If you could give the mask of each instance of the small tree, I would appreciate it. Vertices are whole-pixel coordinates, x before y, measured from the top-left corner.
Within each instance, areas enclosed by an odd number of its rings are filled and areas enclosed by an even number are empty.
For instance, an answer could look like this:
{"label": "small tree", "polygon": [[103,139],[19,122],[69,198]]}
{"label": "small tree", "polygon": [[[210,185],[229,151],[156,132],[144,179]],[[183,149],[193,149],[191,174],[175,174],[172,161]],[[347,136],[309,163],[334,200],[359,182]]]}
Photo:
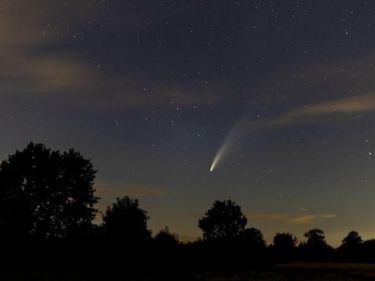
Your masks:
{"label": "small tree", "polygon": [[307,245],[314,246],[322,245],[326,245],[325,237],[324,232],[320,229],[314,228],[316,229],[312,229],[305,233],[304,236],[305,237],[307,238]]}
{"label": "small tree", "polygon": [[273,239],[273,247],[279,251],[287,252],[288,251],[292,251],[296,248],[297,242],[297,237],[292,234],[288,233],[276,233],[276,234]]}
{"label": "small tree", "polygon": [[[149,264],[150,255],[148,252],[148,243],[151,238],[151,233],[147,227],[147,222],[149,218],[146,211],[140,208],[138,200],[126,196],[122,198],[116,198],[116,202],[110,207],[108,206],[103,218],[102,229],[105,236],[108,240],[107,245],[107,249],[104,251],[107,258],[105,262],[109,266],[126,266],[129,271],[137,270],[138,269],[146,264]],[[117,249],[121,255],[113,255],[113,249]]]}
{"label": "small tree", "polygon": [[178,235],[170,232],[167,226],[165,229],[161,230],[155,235],[154,240],[154,252],[153,250],[155,264],[160,267],[166,264],[171,267],[175,269],[178,267],[181,262],[181,257],[182,259],[181,252],[180,243],[178,239]]}
{"label": "small tree", "polygon": [[283,261],[291,261],[295,256],[296,252],[297,238],[293,234],[287,233],[276,233],[276,234],[273,239],[273,244],[271,248],[272,251],[274,255],[274,257],[278,262]]}
{"label": "small tree", "polygon": [[266,243],[263,236],[262,232],[258,229],[254,228],[247,228],[240,234],[240,238],[241,244],[251,250],[261,250],[266,248]]}
{"label": "small tree", "polygon": [[324,232],[320,229],[315,228],[308,231],[304,235],[307,239],[307,243],[301,243],[299,247],[300,254],[307,260],[320,261],[327,261],[332,258],[333,250],[326,242]]}
{"label": "small tree", "polygon": [[216,200],[213,205],[213,207],[206,212],[204,217],[199,220],[198,224],[199,228],[203,231],[203,238],[206,240],[212,240],[232,238],[239,235],[245,228],[247,222],[247,218],[242,212],[240,206],[230,200],[220,201]]}
{"label": "small tree", "polygon": [[170,232],[168,227],[165,227],[165,228],[161,230],[155,235],[154,239],[156,243],[165,247],[174,247],[178,245],[179,243],[179,239],[177,234],[173,233]]}
{"label": "small tree", "polygon": [[[258,229],[254,228],[246,228],[239,236],[239,242],[237,245],[237,252],[242,254],[238,255],[239,259],[236,263],[240,263],[242,262],[256,264],[261,263],[264,261],[266,245],[262,232]],[[235,255],[234,253],[231,258],[233,259]]]}
{"label": "small tree", "polygon": [[341,255],[345,260],[352,261],[358,260],[360,259],[363,241],[362,239],[356,231],[352,231],[348,233],[348,234],[342,241],[342,245],[338,248],[342,255]]}
{"label": "small tree", "polygon": [[353,248],[357,247],[363,243],[362,239],[356,231],[350,231],[347,236],[342,240],[342,244],[341,247],[346,248]]}
{"label": "small tree", "polygon": [[137,199],[133,199],[126,196],[122,198],[116,198],[116,202],[111,207],[107,207],[107,209],[103,218],[103,229],[112,239],[124,241],[126,243],[137,244],[142,243],[150,239],[151,234],[147,227],[147,222],[149,218],[146,211],[139,208],[139,203]]}

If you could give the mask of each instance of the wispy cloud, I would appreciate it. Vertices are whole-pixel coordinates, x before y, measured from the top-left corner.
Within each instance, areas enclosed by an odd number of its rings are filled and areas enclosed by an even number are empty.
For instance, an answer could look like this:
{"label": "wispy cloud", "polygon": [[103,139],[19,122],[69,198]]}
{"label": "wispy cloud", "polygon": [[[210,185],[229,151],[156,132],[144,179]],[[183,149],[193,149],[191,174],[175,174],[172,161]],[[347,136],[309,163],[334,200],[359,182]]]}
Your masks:
{"label": "wispy cloud", "polygon": [[335,215],[330,214],[328,215],[323,215],[320,217],[327,218],[334,218],[337,216]]}
{"label": "wispy cloud", "polygon": [[[260,127],[274,126],[278,127],[308,124],[315,123],[318,119],[321,123],[321,117],[328,116],[334,114],[351,114],[356,113],[358,114],[368,112],[375,111],[375,94],[370,94],[368,95],[362,95],[346,98],[319,103],[310,105],[306,105],[302,107],[289,111],[280,117],[275,119],[262,122]],[[328,120],[333,120],[333,118]]]}
{"label": "wispy cloud", "polygon": [[299,215],[277,214],[258,214],[250,213],[246,215],[249,221],[265,221],[278,222],[286,224],[295,224],[300,225],[311,224],[315,221],[320,218],[333,218],[337,216],[333,215]]}
{"label": "wispy cloud", "polygon": [[[94,70],[85,63],[76,59],[71,58],[64,53],[49,51],[43,52],[37,51],[41,48],[49,46],[72,36],[69,32],[64,32],[58,29],[58,19],[49,18],[50,12],[56,8],[56,5],[50,1],[40,0],[29,3],[24,1],[17,3],[10,0],[3,0],[0,5],[0,42],[2,47],[0,53],[0,74],[3,78],[14,79],[18,82],[13,86],[28,88],[33,88],[38,92],[44,92],[55,89],[80,88],[90,85],[89,81],[94,81],[96,77]],[[77,6],[83,9],[82,5],[73,5],[71,12],[75,12]],[[88,11],[90,6],[86,6],[82,11]],[[84,12],[79,16],[84,19]],[[67,21],[64,25],[70,25]]]}
{"label": "wispy cloud", "polygon": [[[151,108],[161,110],[185,106],[210,104],[218,99],[223,90],[220,86],[210,83],[191,88],[182,79],[167,83],[159,77],[150,79],[155,75],[147,75],[147,70],[140,71],[136,66],[123,65],[124,73],[118,72],[114,78],[110,63],[96,62],[88,52],[103,51],[106,45],[97,43],[103,38],[90,33],[90,23],[95,23],[102,13],[104,1],[73,1],[55,2],[47,0],[38,0],[31,2],[23,1],[3,0],[0,4],[0,80],[4,84],[9,81],[11,89],[34,94],[63,95],[75,101],[69,104],[96,110],[137,109]],[[119,23],[124,33],[129,32],[139,24],[152,28],[149,23],[155,24],[167,16],[163,13],[146,9],[139,13],[146,16],[135,18],[130,5],[128,9],[122,9],[125,14]],[[184,13],[189,5],[182,5],[173,12],[178,13]],[[81,50],[77,45],[90,46],[89,50]],[[145,81],[145,85],[141,86],[140,80]],[[130,78],[128,72],[132,73]]]}

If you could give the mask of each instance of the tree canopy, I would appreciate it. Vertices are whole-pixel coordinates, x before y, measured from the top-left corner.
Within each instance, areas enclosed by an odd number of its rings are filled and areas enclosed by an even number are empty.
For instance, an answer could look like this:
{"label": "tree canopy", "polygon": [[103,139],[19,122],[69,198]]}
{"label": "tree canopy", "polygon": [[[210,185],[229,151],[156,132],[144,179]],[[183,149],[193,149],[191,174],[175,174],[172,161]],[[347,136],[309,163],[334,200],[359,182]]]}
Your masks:
{"label": "tree canopy", "polygon": [[342,240],[342,244],[341,247],[345,248],[349,248],[358,247],[363,241],[361,237],[362,236],[359,236],[358,232],[354,231],[350,231],[347,236]]}
{"label": "tree canopy", "polygon": [[161,230],[155,235],[154,240],[165,247],[176,246],[180,243],[179,240],[178,235],[170,232],[168,227],[166,226],[165,228]]}
{"label": "tree canopy", "polygon": [[276,234],[273,239],[273,245],[275,248],[276,249],[282,251],[288,251],[292,250],[296,247],[297,243],[297,237],[290,233],[276,233]]}
{"label": "tree canopy", "polygon": [[112,204],[112,207],[108,207],[103,218],[103,228],[106,233],[116,240],[121,240],[126,241],[133,243],[143,242],[147,240],[151,237],[151,234],[147,227],[147,222],[149,218],[146,211],[139,208],[139,203],[137,199],[133,199],[128,196],[121,198],[116,198],[116,202]]}
{"label": "tree canopy", "polygon": [[45,239],[66,237],[72,231],[91,223],[95,216],[96,212],[94,205],[99,198],[94,196],[93,182],[96,173],[91,162],[72,149],[67,152],[52,151],[41,144],[29,143],[23,151],[17,151],[0,164],[0,224],[1,234],[16,237],[30,236]]}
{"label": "tree canopy", "polygon": [[211,240],[231,238],[237,236],[242,232],[243,232],[247,223],[247,218],[242,212],[240,206],[230,200],[220,201],[216,200],[213,205],[213,207],[206,212],[204,217],[199,220],[198,224],[199,228],[203,231],[203,238],[206,240]]}
{"label": "tree canopy", "polygon": [[305,237],[307,238],[307,245],[315,246],[322,245],[326,245],[325,236],[323,230],[315,228],[316,229],[312,229],[305,233],[304,236]]}

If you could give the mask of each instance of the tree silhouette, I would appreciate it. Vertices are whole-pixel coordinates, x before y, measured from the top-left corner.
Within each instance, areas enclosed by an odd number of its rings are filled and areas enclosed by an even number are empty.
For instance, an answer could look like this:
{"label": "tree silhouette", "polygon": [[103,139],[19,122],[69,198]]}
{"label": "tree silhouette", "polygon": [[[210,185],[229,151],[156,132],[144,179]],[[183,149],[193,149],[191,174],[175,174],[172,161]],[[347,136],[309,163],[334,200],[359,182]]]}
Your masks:
{"label": "tree silhouette", "polygon": [[116,198],[116,202],[111,206],[113,207],[108,207],[103,218],[103,224],[102,226],[104,230],[112,239],[117,240],[121,240],[125,242],[135,244],[142,243],[150,239],[151,234],[147,227],[147,222],[149,218],[146,211],[139,208],[139,203],[137,199],[133,199],[126,196],[122,198]]}
{"label": "tree silhouette", "polygon": [[155,242],[161,245],[163,245],[163,247],[174,247],[178,245],[179,243],[178,235],[170,232],[168,227],[165,227],[165,228],[161,230],[156,234],[154,238]]}
{"label": "tree silhouette", "polygon": [[155,265],[160,266],[167,264],[171,267],[175,268],[178,267],[181,262],[181,258],[180,248],[181,244],[180,243],[177,235],[169,231],[168,227],[164,227],[166,228],[161,230],[155,235],[154,239],[154,256],[155,256],[154,260]]}
{"label": "tree silhouette", "polygon": [[254,228],[247,228],[241,233],[239,237],[240,237],[241,244],[249,249],[263,249],[266,247],[266,243],[263,236],[262,232],[258,229]]}
{"label": "tree silhouette", "polygon": [[354,231],[350,231],[347,236],[342,240],[342,245],[340,246],[347,248],[356,247],[362,243],[363,242],[361,237],[359,236],[358,232]]}
{"label": "tree silhouette", "polygon": [[94,195],[93,181],[96,173],[91,162],[72,149],[67,152],[52,151],[41,144],[30,143],[23,151],[17,151],[0,165],[0,233],[9,237],[32,237],[44,240],[48,239],[63,238],[80,228],[90,226],[97,210],[92,206],[99,200]]}
{"label": "tree silhouette", "polygon": [[198,224],[199,228],[203,231],[203,238],[206,240],[212,240],[232,238],[239,235],[245,228],[247,222],[247,218],[242,212],[240,206],[230,200],[220,201],[216,200],[213,205],[213,207],[206,212],[204,217],[199,220]]}
{"label": "tree silhouette", "polygon": [[364,261],[374,263],[375,261],[375,239],[371,239],[364,241],[362,244],[363,257]]}
{"label": "tree silhouette", "polygon": [[326,244],[324,232],[320,229],[314,228],[316,229],[312,229],[305,233],[304,236],[305,237],[307,238],[307,245],[316,246],[320,245],[324,245]]}
{"label": "tree silhouette", "polygon": [[342,245],[338,248],[342,255],[341,255],[345,260],[352,261],[357,260],[360,258],[362,245],[363,241],[362,239],[356,231],[352,231],[348,233],[348,234],[342,241]]}
{"label": "tree silhouette", "polygon": [[254,228],[245,228],[237,237],[236,242],[237,242],[235,246],[231,246],[233,249],[233,251],[230,258],[238,264],[250,264],[255,265],[260,263],[264,261],[264,257],[265,253],[266,245],[262,232],[258,229]]}
{"label": "tree silhouette", "polygon": [[271,248],[273,250],[273,254],[274,254],[277,261],[289,261],[293,259],[295,255],[297,242],[297,237],[290,233],[276,233],[276,234],[273,239],[273,244]]}
{"label": "tree silhouette", "polygon": [[276,233],[276,234],[273,239],[273,245],[275,248],[276,249],[284,252],[291,251],[296,247],[297,243],[297,238],[293,234],[287,233]]}
{"label": "tree silhouette", "polygon": [[301,243],[299,247],[300,252],[303,258],[305,259],[317,261],[330,260],[332,257],[333,251],[331,247],[326,243],[325,238],[324,232],[320,229],[315,228],[308,231],[304,235],[307,239],[306,243]]}
{"label": "tree silhouette", "polygon": [[[102,229],[107,240],[107,253],[104,255],[108,257],[105,262],[110,267],[122,267],[126,266],[127,271],[131,272],[138,271],[147,264],[150,264],[150,259],[152,258],[149,253],[149,243],[151,240],[151,233],[147,226],[147,222],[149,218],[146,211],[140,208],[138,200],[127,196],[120,198],[116,198],[116,202],[110,207],[108,206],[103,218]],[[120,253],[124,253],[122,256],[114,255],[113,249],[115,249]]]}

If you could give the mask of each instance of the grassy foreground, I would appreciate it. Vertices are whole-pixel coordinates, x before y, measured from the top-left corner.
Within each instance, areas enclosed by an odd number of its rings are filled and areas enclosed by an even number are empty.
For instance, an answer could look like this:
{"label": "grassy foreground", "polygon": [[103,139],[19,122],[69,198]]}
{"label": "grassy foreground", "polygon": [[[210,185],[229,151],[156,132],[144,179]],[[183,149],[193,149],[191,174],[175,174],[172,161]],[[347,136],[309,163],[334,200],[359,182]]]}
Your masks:
{"label": "grassy foreground", "polygon": [[375,280],[375,264],[343,263],[313,263],[298,262],[279,265],[266,269],[250,271],[244,271],[233,274],[208,274],[205,279],[208,281],[275,281],[343,281]]}
{"label": "grassy foreground", "polygon": [[345,263],[315,263],[298,262],[294,263],[289,263],[261,269],[251,270],[236,270],[236,273],[229,271],[205,273],[196,273],[195,276],[181,276],[171,275],[166,272],[162,275],[156,274],[149,274],[135,277],[122,272],[117,271],[96,273],[90,271],[86,272],[46,271],[16,271],[0,272],[0,280],[19,281],[48,281],[72,281],[84,281],[88,280],[93,281],[129,280],[144,281],[171,280],[179,280],[183,281],[187,280],[202,281],[356,281],[367,280],[365,281],[375,280],[375,264]]}

